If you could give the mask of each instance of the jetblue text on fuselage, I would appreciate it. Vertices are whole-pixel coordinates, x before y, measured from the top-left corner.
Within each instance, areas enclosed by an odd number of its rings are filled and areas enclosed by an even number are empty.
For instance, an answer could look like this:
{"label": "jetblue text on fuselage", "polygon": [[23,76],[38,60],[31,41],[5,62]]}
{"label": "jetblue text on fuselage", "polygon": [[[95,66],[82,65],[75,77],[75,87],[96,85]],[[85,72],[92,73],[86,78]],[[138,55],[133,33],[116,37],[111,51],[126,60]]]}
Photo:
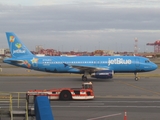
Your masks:
{"label": "jetblue text on fuselage", "polygon": [[131,64],[133,62],[129,59],[126,59],[126,60],[122,58],[118,58],[112,59],[109,58],[108,63],[108,65],[115,64]]}

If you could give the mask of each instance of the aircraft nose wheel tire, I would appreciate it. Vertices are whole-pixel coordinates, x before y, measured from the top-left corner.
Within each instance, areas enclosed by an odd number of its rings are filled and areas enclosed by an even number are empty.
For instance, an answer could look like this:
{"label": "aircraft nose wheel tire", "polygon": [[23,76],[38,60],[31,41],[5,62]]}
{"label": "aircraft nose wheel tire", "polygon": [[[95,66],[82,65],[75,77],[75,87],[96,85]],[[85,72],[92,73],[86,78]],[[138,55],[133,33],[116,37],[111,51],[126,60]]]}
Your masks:
{"label": "aircraft nose wheel tire", "polygon": [[135,81],[138,81],[139,79],[139,77],[135,77]]}

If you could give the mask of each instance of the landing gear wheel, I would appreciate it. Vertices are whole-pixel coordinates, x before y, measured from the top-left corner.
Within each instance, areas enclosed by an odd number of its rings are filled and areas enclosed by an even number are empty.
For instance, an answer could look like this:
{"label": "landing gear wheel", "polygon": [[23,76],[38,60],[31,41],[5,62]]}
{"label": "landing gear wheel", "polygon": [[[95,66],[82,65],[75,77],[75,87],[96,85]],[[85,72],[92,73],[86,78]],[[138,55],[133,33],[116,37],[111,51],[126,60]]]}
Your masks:
{"label": "landing gear wheel", "polygon": [[138,81],[140,78],[136,75],[139,73],[136,72],[134,73],[135,77],[135,81]]}
{"label": "landing gear wheel", "polygon": [[82,79],[82,81],[87,81],[87,76],[86,78],[83,74]]}
{"label": "landing gear wheel", "polygon": [[71,93],[68,91],[62,91],[60,94],[60,100],[71,100],[72,98]]}
{"label": "landing gear wheel", "polygon": [[84,75],[82,75],[82,80],[84,77]]}
{"label": "landing gear wheel", "polygon": [[135,81],[138,81],[139,79],[139,77],[135,77]]}

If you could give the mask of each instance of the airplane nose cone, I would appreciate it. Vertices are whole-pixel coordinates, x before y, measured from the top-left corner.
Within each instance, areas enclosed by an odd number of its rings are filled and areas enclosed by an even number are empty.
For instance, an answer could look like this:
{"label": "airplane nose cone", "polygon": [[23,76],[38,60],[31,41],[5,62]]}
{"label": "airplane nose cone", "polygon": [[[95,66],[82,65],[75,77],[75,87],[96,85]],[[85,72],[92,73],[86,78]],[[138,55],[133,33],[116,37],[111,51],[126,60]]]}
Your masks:
{"label": "airplane nose cone", "polygon": [[152,70],[156,70],[158,67],[155,63],[152,63]]}
{"label": "airplane nose cone", "polygon": [[158,67],[156,64],[153,64],[153,70],[156,70]]}

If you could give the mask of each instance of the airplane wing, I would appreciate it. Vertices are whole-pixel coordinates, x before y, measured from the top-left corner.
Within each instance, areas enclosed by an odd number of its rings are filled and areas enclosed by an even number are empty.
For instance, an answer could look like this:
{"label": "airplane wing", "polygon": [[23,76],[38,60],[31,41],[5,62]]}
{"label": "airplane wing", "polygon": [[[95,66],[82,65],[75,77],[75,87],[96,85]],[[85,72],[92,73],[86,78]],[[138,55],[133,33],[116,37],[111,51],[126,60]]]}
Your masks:
{"label": "airplane wing", "polygon": [[109,68],[107,65],[106,67],[96,66],[98,67],[92,66],[78,65],[67,64],[63,63],[67,66],[69,66],[73,68],[79,69],[81,71],[92,71],[92,72],[96,71],[105,70],[109,70]]}

